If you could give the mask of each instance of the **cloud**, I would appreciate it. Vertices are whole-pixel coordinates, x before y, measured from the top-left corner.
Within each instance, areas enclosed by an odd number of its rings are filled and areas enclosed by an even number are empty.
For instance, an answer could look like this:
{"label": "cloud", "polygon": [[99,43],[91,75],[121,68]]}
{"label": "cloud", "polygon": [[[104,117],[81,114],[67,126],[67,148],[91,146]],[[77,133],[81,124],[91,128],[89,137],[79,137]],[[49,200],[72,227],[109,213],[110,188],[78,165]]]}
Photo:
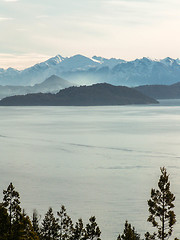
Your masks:
{"label": "cloud", "polygon": [[1,29],[0,48],[0,52],[9,52],[21,54],[28,52],[35,52],[46,54],[52,56],[59,52],[66,56],[78,53],[86,54],[90,56],[95,54],[128,59],[133,59],[139,57],[147,56],[155,58],[162,58],[169,54],[172,57],[179,57],[180,53],[178,46],[178,39],[180,19],[179,12],[180,0],[85,0],[79,0],[75,1],[71,0],[53,0],[53,4],[48,0],[33,0],[29,1],[13,0],[0,0],[0,8],[2,13],[0,16],[0,25],[8,25]]}
{"label": "cloud", "polygon": [[147,27],[151,25],[163,24],[166,20],[170,21],[174,19],[172,18],[178,18],[179,16],[177,9],[179,9],[179,4],[177,4],[177,0],[172,0],[171,2],[168,0],[150,0],[152,1],[146,0],[103,0],[104,12],[106,11],[106,15],[114,18],[114,21],[112,21],[112,25],[117,25],[115,24],[121,25],[133,27],[136,25],[140,27],[143,25],[147,25]]}
{"label": "cloud", "polygon": [[16,28],[17,31],[23,32],[27,32],[27,29],[25,28]]}
{"label": "cloud", "polygon": [[0,68],[5,68],[12,67],[20,70],[31,66],[39,62],[45,61],[46,60],[50,58],[50,56],[49,55],[45,55],[36,53],[26,54],[14,54],[4,53],[0,53]]}
{"label": "cloud", "polygon": [[42,19],[50,17],[47,15],[40,15],[35,17],[37,18],[35,19]]}
{"label": "cloud", "polygon": [[5,21],[13,20],[13,18],[4,17],[0,17],[0,22]]}
{"label": "cloud", "polygon": [[152,1],[146,0],[104,0],[105,3],[115,4],[128,3],[126,4],[131,3],[137,3],[135,4],[140,3],[148,3],[148,4],[161,2],[161,0],[150,0]]}
{"label": "cloud", "polygon": [[5,2],[18,2],[20,0],[2,0]]}

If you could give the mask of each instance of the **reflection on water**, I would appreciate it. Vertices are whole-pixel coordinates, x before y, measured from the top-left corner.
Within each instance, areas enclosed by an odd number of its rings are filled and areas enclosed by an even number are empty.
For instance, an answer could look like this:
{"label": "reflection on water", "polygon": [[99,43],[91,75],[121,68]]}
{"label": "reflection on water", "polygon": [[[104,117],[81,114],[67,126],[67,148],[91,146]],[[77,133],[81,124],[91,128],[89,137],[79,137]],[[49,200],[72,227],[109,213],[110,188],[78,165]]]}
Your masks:
{"label": "reflection on water", "polygon": [[150,189],[156,186],[160,172],[159,167],[166,166],[170,175],[172,191],[176,194],[176,211],[178,222],[175,228],[176,235],[180,235],[180,150],[179,146],[180,134],[180,104],[175,100],[177,106],[169,107],[174,102],[161,101],[160,105],[150,106],[78,107],[0,107],[0,144],[1,156],[0,165],[1,173],[0,177],[1,182],[0,191],[7,187],[11,180],[20,193],[22,205],[31,217],[34,207],[43,215],[51,205],[55,211],[59,210],[61,204],[65,205],[69,214],[75,222],[81,216],[86,223],[90,215],[95,215],[103,233],[103,240],[116,239],[119,231],[123,231],[124,223],[126,219],[134,225],[139,233],[150,229],[150,224],[145,222],[148,216],[147,205],[147,200],[150,196]]}

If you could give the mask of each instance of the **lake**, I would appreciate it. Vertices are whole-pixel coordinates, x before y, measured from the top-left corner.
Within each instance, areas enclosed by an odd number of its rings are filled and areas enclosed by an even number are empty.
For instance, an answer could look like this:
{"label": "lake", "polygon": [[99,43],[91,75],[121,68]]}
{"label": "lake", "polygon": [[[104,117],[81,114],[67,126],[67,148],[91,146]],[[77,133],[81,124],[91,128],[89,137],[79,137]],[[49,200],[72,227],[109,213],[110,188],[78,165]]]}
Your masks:
{"label": "lake", "polygon": [[140,234],[152,229],[151,224],[146,222],[148,215],[147,201],[150,197],[151,187],[156,188],[160,173],[160,167],[165,166],[170,175],[171,189],[176,196],[175,211],[177,218],[177,223],[174,230],[176,236],[180,238],[180,106],[180,100],[161,101],[160,105],[138,106],[76,107],[0,107],[0,167],[1,171],[0,178],[1,183],[0,188],[1,193],[12,181],[21,198],[21,205],[31,217],[35,207],[43,218],[50,205],[54,209],[54,213],[59,210],[61,205],[65,205],[68,213],[75,222],[81,216],[86,224],[90,216],[95,215],[102,232],[102,240],[116,240],[118,233],[123,231],[125,219],[129,221]]}

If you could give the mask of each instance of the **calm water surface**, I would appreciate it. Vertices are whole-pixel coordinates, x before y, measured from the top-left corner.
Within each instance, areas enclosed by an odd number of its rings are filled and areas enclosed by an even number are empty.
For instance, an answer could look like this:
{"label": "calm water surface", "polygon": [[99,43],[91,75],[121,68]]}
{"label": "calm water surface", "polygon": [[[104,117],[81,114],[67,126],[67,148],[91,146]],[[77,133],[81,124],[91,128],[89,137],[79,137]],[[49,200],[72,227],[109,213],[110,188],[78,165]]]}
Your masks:
{"label": "calm water surface", "polygon": [[150,225],[146,220],[148,216],[147,205],[151,188],[156,187],[160,172],[159,168],[165,165],[170,174],[171,188],[176,196],[175,210],[178,222],[174,228],[176,235],[180,238],[180,101],[163,101],[159,106],[124,106],[102,107],[0,107],[0,150],[1,154],[0,163],[0,192],[7,187],[11,180],[21,195],[21,206],[25,208],[27,213],[32,217],[32,212],[35,207],[43,217],[49,206],[53,206],[54,213],[60,209],[61,204],[65,205],[69,214],[75,222],[81,216],[86,224],[89,217],[95,215],[102,231],[102,240],[115,240],[119,232],[123,231],[124,223],[126,219],[135,226],[138,232],[143,233],[147,230],[151,230]]}

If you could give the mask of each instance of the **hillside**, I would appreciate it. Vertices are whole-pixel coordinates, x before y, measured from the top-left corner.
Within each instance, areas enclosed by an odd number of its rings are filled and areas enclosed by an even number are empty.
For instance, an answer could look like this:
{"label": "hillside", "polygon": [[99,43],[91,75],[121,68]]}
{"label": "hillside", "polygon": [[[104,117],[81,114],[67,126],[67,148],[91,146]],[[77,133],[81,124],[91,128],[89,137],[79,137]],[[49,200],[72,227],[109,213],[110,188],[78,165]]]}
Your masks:
{"label": "hillside", "polygon": [[19,95],[24,95],[30,93],[40,93],[38,92],[45,93],[57,93],[59,90],[75,85],[71,83],[70,82],[59,77],[54,75],[53,75],[47,79],[43,82],[39,84],[35,84],[34,86],[0,86],[0,99],[10,96]]}
{"label": "hillside", "polygon": [[37,94],[28,94],[24,96],[18,96],[8,97],[1,100],[0,103],[1,106],[93,106],[114,105],[118,105],[141,104],[146,104],[159,103],[153,99],[146,96],[134,89],[122,86],[115,86],[108,84],[104,83],[102,84],[96,84],[91,86],[87,86],[73,87],[67,88],[60,91],[56,94],[45,94],[41,93]]}
{"label": "hillside", "polygon": [[135,89],[150,97],[157,99],[180,99],[180,82],[177,83],[172,85],[145,85],[136,87]]}

